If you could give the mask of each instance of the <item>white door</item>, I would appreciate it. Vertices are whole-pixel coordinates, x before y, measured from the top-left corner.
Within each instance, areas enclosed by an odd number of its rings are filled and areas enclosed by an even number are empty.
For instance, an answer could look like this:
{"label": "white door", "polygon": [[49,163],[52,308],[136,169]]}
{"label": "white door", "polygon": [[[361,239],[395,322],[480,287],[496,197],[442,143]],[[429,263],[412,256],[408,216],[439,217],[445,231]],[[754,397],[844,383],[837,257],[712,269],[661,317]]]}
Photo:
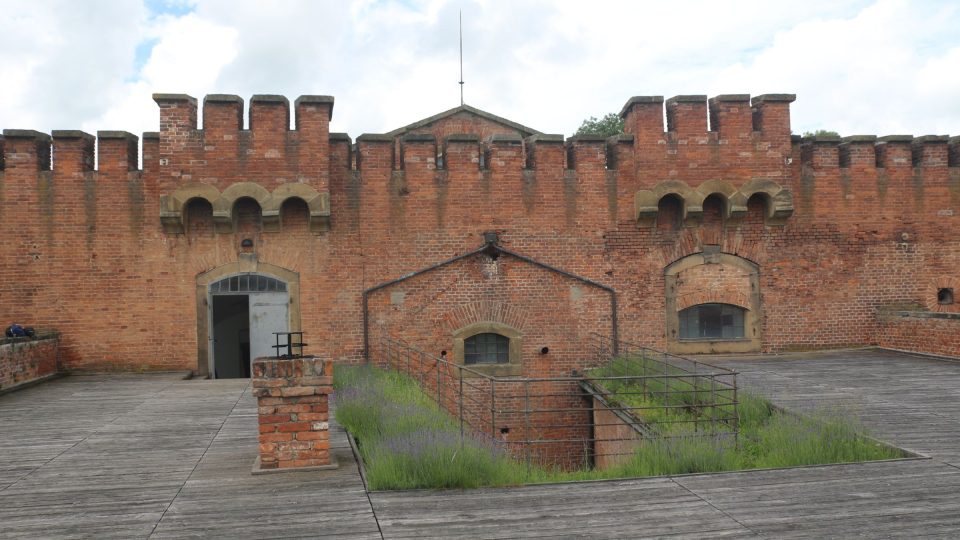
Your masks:
{"label": "white door", "polygon": [[[250,354],[251,362],[257,358],[263,357],[276,356],[278,352],[272,347],[277,342],[273,332],[289,332],[288,306],[289,297],[287,292],[263,292],[250,294],[249,324]],[[286,341],[282,336],[281,341]]]}

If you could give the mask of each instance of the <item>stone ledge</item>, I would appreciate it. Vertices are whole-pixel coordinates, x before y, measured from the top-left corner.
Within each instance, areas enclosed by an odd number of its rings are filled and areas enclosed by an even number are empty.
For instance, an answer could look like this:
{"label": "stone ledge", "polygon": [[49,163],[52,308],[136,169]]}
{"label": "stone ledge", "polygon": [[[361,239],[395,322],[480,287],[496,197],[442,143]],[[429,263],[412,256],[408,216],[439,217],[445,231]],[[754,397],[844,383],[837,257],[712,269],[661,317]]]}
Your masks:
{"label": "stone ledge", "polygon": [[754,96],[751,101],[751,104],[756,105],[761,103],[772,102],[791,103],[796,100],[796,94],[761,94],[763,95]]}
{"label": "stone ledge", "polygon": [[165,93],[152,93],[152,99],[159,104],[161,102],[187,102],[193,105],[197,105],[197,99],[187,94]]}
{"label": "stone ledge", "polygon": [[634,96],[630,98],[620,111],[619,116],[623,119],[633,106],[639,104],[653,104],[662,105],[664,100],[664,96]]}
{"label": "stone ledge", "polygon": [[88,133],[78,130],[54,130],[50,133],[54,139],[82,139],[91,141],[96,138]]}
{"label": "stone ledge", "polygon": [[233,103],[243,105],[243,100],[240,96],[236,95],[228,94],[209,94],[204,97],[204,103]]}
{"label": "stone ledge", "polygon": [[960,321],[960,313],[950,312],[917,311],[892,311],[890,312],[882,313],[881,316],[906,318],[929,319],[939,319],[956,320]]}
{"label": "stone ledge", "polygon": [[251,105],[255,104],[278,105],[285,105],[289,106],[289,101],[284,95],[264,94],[256,94],[251,97],[250,101]]}
{"label": "stone ledge", "polygon": [[708,95],[678,95],[667,99],[666,103],[668,106],[677,103],[687,103],[706,104],[708,100]]}
{"label": "stone ledge", "polygon": [[710,101],[717,102],[744,102],[749,103],[750,99],[750,94],[722,94],[709,99]]}
{"label": "stone ledge", "polygon": [[4,129],[2,132],[3,137],[9,139],[34,139],[42,141],[49,141],[51,137],[47,134],[35,130],[23,129]]}

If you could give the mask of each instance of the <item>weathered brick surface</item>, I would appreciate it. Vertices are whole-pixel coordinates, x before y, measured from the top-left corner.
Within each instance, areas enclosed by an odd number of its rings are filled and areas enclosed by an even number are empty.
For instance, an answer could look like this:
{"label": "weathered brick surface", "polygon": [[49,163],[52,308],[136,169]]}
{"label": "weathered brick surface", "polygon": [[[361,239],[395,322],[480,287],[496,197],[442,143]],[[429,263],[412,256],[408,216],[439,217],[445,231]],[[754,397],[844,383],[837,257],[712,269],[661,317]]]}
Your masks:
{"label": "weathered brick surface", "polygon": [[[301,327],[331,357],[355,362],[363,356],[362,290],[479,247],[483,231],[499,231],[503,247],[617,289],[621,337],[666,348],[664,268],[709,246],[757,263],[762,304],[762,351],[881,343],[883,336],[877,310],[909,306],[949,311],[960,305],[936,307],[935,280],[957,281],[960,264],[960,166],[957,140],[893,138],[810,141],[790,138],[789,96],[719,96],[710,102],[693,95],[669,103],[669,126],[664,126],[664,100],[636,98],[624,110],[627,135],[611,141],[526,135],[521,129],[464,111],[388,137],[359,137],[355,150],[346,136],[328,133],[332,100],[309,98],[294,105],[274,96],[259,96],[249,102],[250,129],[240,129],[243,104],[228,96],[204,101],[202,130],[196,99],[168,94],[155,99],[160,107],[159,133],[143,134],[143,168],[136,163],[136,139],[119,131],[99,133],[98,170],[93,170],[94,138],[78,132],[54,132],[52,170],[47,136],[18,130],[5,132],[0,170],[0,227],[8,240],[0,244],[0,318],[61,329],[64,366],[69,369],[199,369],[197,331],[196,275],[237,261],[242,239],[251,238],[258,259],[299,274]],[[495,302],[524,318],[525,360],[533,374],[577,366],[578,340],[590,330],[607,330],[610,313],[604,295],[585,286],[578,296],[571,281],[504,257],[497,271],[484,273],[482,256],[451,269],[373,297],[374,328],[405,332],[429,351],[442,350],[460,312],[479,302]],[[203,184],[221,194],[247,182],[263,188],[225,210],[203,200],[183,201],[183,233],[166,232],[160,220],[160,197]],[[738,190],[758,181],[774,183],[792,193],[792,216],[770,219],[774,206],[761,193],[731,206],[712,186],[720,182]],[[671,183],[706,191],[701,202],[658,200],[653,226],[638,226],[636,195]],[[274,216],[266,213],[267,196],[297,184],[329,198],[329,230],[313,228],[321,213],[301,198],[285,199]],[[719,283],[709,270],[695,292]],[[726,293],[699,295],[700,299],[732,301]],[[538,342],[551,347],[550,359],[540,359]],[[401,304],[389,304],[391,292],[409,295]]]}
{"label": "weathered brick surface", "polygon": [[948,356],[960,359],[960,316],[947,318],[932,317],[927,314],[905,313],[898,314],[894,313],[881,316],[880,320],[879,345],[895,349]]}
{"label": "weathered brick surface", "polygon": [[642,439],[635,429],[625,422],[612,411],[594,398],[592,402],[593,409],[594,441],[595,467],[600,470],[607,469],[619,465],[629,458],[642,443]]}
{"label": "weathered brick surface", "polygon": [[5,390],[58,372],[58,357],[59,337],[55,335],[46,335],[37,339],[23,338],[0,338],[0,390]]}
{"label": "weathered brick surface", "polygon": [[328,397],[332,390],[333,365],[332,360],[312,357],[293,359],[258,359],[253,362],[252,392],[258,398],[259,456],[261,469],[279,469],[330,465],[329,448]]}

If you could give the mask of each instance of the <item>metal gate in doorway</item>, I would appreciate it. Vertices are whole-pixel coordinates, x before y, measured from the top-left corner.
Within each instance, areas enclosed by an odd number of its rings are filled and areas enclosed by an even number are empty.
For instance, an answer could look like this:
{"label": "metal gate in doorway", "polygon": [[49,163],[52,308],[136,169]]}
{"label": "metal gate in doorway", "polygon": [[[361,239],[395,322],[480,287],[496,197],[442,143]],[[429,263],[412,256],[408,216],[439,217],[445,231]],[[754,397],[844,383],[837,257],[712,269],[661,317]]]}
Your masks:
{"label": "metal gate in doorway", "polygon": [[289,316],[290,295],[286,283],[273,277],[257,274],[239,274],[225,277],[209,285],[209,305],[210,372],[214,378],[244,378],[250,376],[250,367],[253,359],[273,355],[274,333],[290,331]]}

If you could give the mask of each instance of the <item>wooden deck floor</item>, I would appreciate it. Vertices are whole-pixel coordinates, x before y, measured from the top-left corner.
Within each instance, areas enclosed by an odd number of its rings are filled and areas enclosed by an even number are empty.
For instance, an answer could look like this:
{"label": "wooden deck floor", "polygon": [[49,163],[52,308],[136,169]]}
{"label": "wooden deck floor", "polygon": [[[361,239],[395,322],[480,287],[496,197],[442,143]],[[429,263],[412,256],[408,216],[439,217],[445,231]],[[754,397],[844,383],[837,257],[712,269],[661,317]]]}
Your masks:
{"label": "wooden deck floor", "polygon": [[339,470],[252,476],[250,472],[256,452],[256,410],[245,381],[185,381],[173,375],[100,376],[68,377],[0,397],[0,538],[362,537],[385,538],[638,537],[661,536],[716,537],[957,537],[960,533],[960,364],[884,351],[869,350],[799,355],[778,359],[719,361],[740,370],[742,384],[765,393],[784,407],[803,410],[818,404],[841,403],[853,408],[879,437],[932,458],[928,459],[764,471],[498,489],[365,493],[343,431],[333,433]]}
{"label": "wooden deck floor", "polygon": [[334,431],[331,444],[342,467],[335,471],[250,475],[256,451],[256,407],[246,380],[187,380],[171,375],[73,376],[0,397],[0,538],[115,538],[310,537],[381,538],[343,430]]}

